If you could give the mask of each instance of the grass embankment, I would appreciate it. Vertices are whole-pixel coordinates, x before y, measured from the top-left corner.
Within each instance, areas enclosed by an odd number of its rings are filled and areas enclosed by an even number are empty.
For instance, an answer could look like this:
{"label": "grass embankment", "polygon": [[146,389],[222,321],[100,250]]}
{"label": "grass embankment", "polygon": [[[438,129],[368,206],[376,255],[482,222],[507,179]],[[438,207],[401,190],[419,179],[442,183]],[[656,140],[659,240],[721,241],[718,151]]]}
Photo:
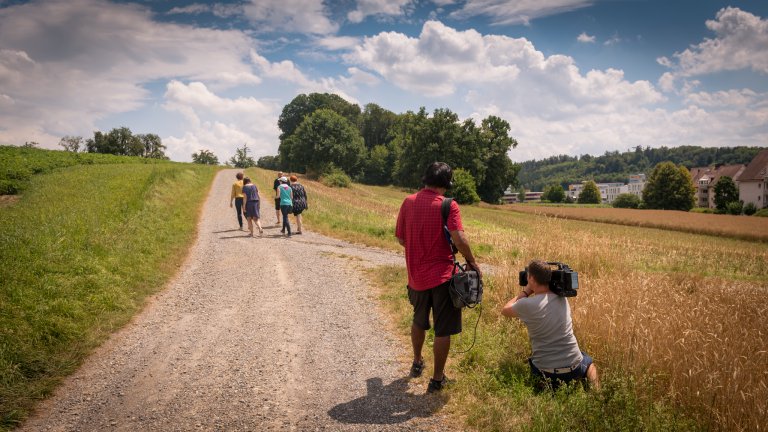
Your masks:
{"label": "grass embankment", "polygon": [[78,165],[109,164],[147,164],[168,163],[165,160],[92,153],[78,153],[32,148],[0,145],[0,195],[10,195],[19,193],[27,187],[33,175],[49,172],[55,169]]}
{"label": "grass embankment", "polygon": [[551,216],[568,219],[672,230],[697,234],[703,234],[768,242],[768,224],[765,220],[755,217],[675,211],[626,209],[589,207],[570,205],[536,205],[514,204],[502,206],[504,209],[531,214]]}
{"label": "grass embankment", "polygon": [[142,308],[147,297],[161,289],[181,263],[194,236],[200,206],[206,196],[216,168],[187,164],[164,163],[158,164],[93,165],[69,167],[34,176],[18,202],[0,209],[0,371],[0,430],[14,426],[27,416],[34,403],[48,395],[61,379],[75,370],[89,352]]}
{"label": "grass embankment", "polygon": [[[486,278],[486,296],[475,348],[467,354],[452,354],[448,371],[459,380],[449,394],[448,409],[469,426],[482,430],[765,430],[768,418],[765,401],[768,397],[768,306],[764,300],[768,290],[768,247],[766,243],[664,230],[571,220],[513,212],[494,207],[461,206],[465,228],[480,263],[494,264],[496,272]],[[602,392],[564,392],[554,396],[532,392],[526,359],[530,351],[525,330],[520,323],[500,317],[499,308],[518,291],[517,272],[534,257],[566,262],[580,273],[581,288],[578,297],[571,299],[575,329],[581,348],[593,356],[602,373]],[[304,213],[308,229],[353,241],[400,251],[393,235],[397,211],[407,192],[393,188],[354,186],[350,189],[332,189],[315,182],[303,181],[308,191],[310,209]],[[373,281],[382,288],[382,301],[390,308],[407,344],[410,313],[405,294],[406,273],[403,267],[386,267],[372,273]],[[465,313],[465,332],[457,342],[457,351],[469,346],[477,313]],[[262,188],[270,190],[274,173],[257,170],[251,173]]]}

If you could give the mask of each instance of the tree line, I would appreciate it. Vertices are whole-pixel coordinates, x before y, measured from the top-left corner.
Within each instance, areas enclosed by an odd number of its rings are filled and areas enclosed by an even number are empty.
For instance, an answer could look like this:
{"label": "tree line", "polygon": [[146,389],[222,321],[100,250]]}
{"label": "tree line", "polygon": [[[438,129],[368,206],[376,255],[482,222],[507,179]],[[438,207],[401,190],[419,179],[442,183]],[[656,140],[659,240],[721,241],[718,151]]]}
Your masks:
{"label": "tree line", "polygon": [[583,155],[579,157],[564,155],[553,156],[545,159],[528,161],[521,163],[518,178],[519,183],[530,190],[542,190],[552,184],[559,184],[566,188],[569,184],[578,183],[586,179],[591,179],[599,183],[618,182],[626,182],[631,174],[643,173],[648,174],[660,163],[669,162],[689,168],[708,166],[716,163],[723,164],[748,164],[762,148],[758,147],[731,147],[713,148],[694,146],[643,148],[639,146],[629,151],[621,153],[617,151],[607,152],[601,156]]}
{"label": "tree line", "polygon": [[435,161],[447,162],[455,171],[455,186],[453,193],[460,202],[475,202],[481,200],[497,204],[508,186],[515,183],[518,167],[506,156],[509,150],[517,146],[517,141],[510,136],[510,124],[497,116],[488,116],[478,124],[472,119],[460,120],[457,114],[445,108],[435,109],[430,115],[424,107],[398,115],[373,103],[366,104],[363,109],[335,94],[312,93],[299,95],[283,108],[277,124],[281,130],[278,154],[259,158],[257,165],[264,168],[305,173],[311,177],[319,177],[341,173],[363,183],[377,185],[395,185],[413,188],[421,186],[421,176],[428,163]]}
{"label": "tree line", "polygon": [[133,156],[156,159],[169,159],[165,154],[166,147],[159,136],[155,134],[134,134],[128,127],[119,127],[107,132],[95,131],[92,138],[84,139],[80,136],[66,136],[60,139],[59,145],[67,151],[76,153],[81,152],[108,154],[127,156]]}

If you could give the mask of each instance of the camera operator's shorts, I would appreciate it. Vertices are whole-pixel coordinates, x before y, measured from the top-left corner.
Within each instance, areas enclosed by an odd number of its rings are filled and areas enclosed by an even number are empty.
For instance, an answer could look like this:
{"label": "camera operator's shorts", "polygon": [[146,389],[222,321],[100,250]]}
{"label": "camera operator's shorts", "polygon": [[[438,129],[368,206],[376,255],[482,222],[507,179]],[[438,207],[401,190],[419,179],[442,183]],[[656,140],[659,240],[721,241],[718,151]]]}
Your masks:
{"label": "camera operator's shorts", "polygon": [[280,203],[281,199],[279,198],[275,198],[274,203],[275,201],[275,210],[280,210]]}
{"label": "camera operator's shorts", "polygon": [[582,351],[583,360],[569,371],[567,370],[572,368],[562,368],[556,369],[557,373],[547,370],[541,370],[534,365],[529,357],[529,365],[533,374],[542,377],[548,378],[554,380],[556,379],[566,383],[575,380],[586,378],[587,371],[590,365],[592,365],[593,361],[592,357]]}
{"label": "camera operator's shorts", "polygon": [[433,288],[421,291],[414,290],[409,287],[407,288],[409,300],[414,309],[414,313],[413,324],[424,330],[431,329],[429,317],[431,309],[432,311],[435,330],[435,336],[439,337],[448,336],[460,333],[462,330],[462,319],[461,310],[454,307],[448,292],[450,280]]}

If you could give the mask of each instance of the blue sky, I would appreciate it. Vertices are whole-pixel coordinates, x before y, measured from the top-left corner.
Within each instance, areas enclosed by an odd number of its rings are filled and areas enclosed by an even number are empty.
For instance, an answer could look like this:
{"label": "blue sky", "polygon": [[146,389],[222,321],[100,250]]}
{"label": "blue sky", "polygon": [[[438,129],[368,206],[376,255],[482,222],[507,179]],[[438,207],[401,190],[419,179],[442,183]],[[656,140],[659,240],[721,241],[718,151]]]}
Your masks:
{"label": "blue sky", "polygon": [[166,0],[107,1],[103,0],[0,1],[0,143],[20,144],[31,140],[53,149],[63,135],[93,136],[93,131],[128,125],[135,133],[159,133],[173,160],[188,161],[198,149],[212,150],[223,162],[246,142],[257,157],[276,154],[278,145],[277,119],[283,106],[299,93],[333,92],[361,105],[372,102],[398,113],[408,110],[450,108],[463,119],[497,115],[507,120],[519,145],[509,153],[515,162],[557,155],[597,154],[639,146],[768,146],[768,1],[647,0],[340,0],[266,0],[205,2]]}

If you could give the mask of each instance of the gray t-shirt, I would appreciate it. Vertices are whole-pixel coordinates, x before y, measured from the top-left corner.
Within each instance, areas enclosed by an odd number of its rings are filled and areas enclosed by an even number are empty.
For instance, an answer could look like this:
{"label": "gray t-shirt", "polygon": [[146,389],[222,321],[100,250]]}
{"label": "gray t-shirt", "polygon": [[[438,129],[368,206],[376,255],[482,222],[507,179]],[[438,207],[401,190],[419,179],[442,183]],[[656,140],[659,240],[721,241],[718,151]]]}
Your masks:
{"label": "gray t-shirt", "polygon": [[551,293],[547,293],[520,299],[511,307],[527,327],[532,348],[532,361],[537,368],[556,368],[569,367],[583,359],[576,339],[573,333],[570,309],[566,298]]}

